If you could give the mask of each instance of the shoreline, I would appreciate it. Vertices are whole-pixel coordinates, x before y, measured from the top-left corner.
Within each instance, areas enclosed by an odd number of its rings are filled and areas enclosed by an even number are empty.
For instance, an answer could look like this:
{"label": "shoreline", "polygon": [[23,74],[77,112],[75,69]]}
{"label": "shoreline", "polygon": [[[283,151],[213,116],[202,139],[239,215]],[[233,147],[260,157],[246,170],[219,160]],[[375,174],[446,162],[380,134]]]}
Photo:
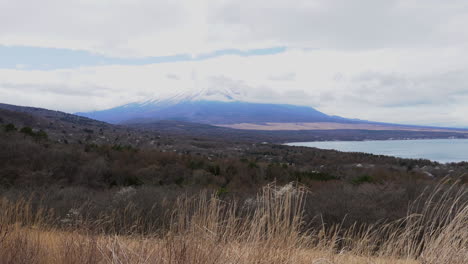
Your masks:
{"label": "shoreline", "polygon": [[[460,140],[468,146],[468,139],[448,139],[412,139],[390,140],[374,140],[352,141],[317,141],[291,142],[283,144],[288,146],[316,148],[324,150],[332,150],[342,152],[355,153],[365,153],[375,155],[381,155],[398,158],[407,159],[424,159],[443,164],[468,162],[468,151],[463,155],[458,154],[463,152],[464,144],[460,145]],[[444,145],[424,150],[421,144],[425,145],[425,143],[444,143]],[[400,143],[408,144],[408,142],[416,142],[418,145],[404,145],[400,146],[396,145],[389,146],[381,145],[390,142],[397,144]],[[452,146],[446,145],[453,141],[459,141]],[[453,157],[451,153],[456,153],[457,157]]]}

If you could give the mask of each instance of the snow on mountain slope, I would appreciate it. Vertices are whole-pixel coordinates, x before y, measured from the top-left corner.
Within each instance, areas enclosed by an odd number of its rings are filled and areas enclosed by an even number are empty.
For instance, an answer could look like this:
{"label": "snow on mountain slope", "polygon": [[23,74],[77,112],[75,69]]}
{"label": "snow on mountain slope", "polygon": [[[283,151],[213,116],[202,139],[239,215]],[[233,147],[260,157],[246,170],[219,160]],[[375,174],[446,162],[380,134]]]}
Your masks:
{"label": "snow on mountain slope", "polygon": [[163,96],[159,96],[152,99],[146,100],[139,103],[139,104],[143,105],[154,104],[152,105],[161,104],[167,105],[170,104],[175,104],[183,102],[194,101],[218,101],[222,102],[247,101],[247,91],[240,89],[236,89],[225,87],[220,88],[203,88],[199,90],[185,91],[177,91],[171,94]]}
{"label": "snow on mountain slope", "polygon": [[178,92],[162,98],[155,98],[139,102],[132,103],[106,110],[76,114],[102,121],[113,123],[138,122],[148,122],[160,120],[176,120],[209,124],[261,123],[268,122],[336,122],[345,123],[354,121],[339,117],[333,116],[329,116],[316,110],[311,107],[279,104],[273,104],[248,102],[246,90],[225,87],[221,88],[206,88],[195,91],[187,92]]}

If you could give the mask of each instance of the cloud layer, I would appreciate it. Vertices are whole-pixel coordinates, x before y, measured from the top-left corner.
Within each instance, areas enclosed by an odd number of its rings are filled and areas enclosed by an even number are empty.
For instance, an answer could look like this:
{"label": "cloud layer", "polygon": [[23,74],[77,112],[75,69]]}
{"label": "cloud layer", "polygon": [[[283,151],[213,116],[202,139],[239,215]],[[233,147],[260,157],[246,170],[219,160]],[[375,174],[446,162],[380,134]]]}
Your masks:
{"label": "cloud layer", "polygon": [[286,45],[290,47],[354,50],[389,48],[467,46],[468,34],[465,28],[468,10],[468,2],[463,0],[450,0],[446,1],[434,0],[359,0],[355,1],[339,0],[251,0],[247,1],[231,0],[103,0],[99,1],[85,0],[71,0],[67,1],[51,0],[36,1],[30,0],[0,0],[0,43],[7,45],[23,45],[86,50],[113,56],[161,56],[185,53],[195,54],[230,48],[238,48],[243,49]]}
{"label": "cloud layer", "polygon": [[[115,59],[117,65],[95,66],[44,71],[22,69],[24,65],[17,65],[16,69],[0,69],[0,97],[2,102],[38,106],[72,112],[109,108],[131,102],[163,97],[176,92],[208,88],[233,88],[243,90],[248,101],[288,103],[313,106],[326,113],[355,118],[389,122],[468,127],[468,31],[464,28],[468,23],[468,2],[463,0],[438,1],[398,0],[292,0],[288,1],[272,0],[224,0],[220,1],[144,0],[62,1],[0,0],[0,45],[40,47],[79,50],[111,58],[140,59],[156,56],[171,56],[179,54],[213,54],[203,59],[140,65],[124,65]],[[216,50],[234,49],[238,50],[263,49],[270,47],[288,47],[284,52],[257,56],[240,56],[242,52],[215,54]]]}

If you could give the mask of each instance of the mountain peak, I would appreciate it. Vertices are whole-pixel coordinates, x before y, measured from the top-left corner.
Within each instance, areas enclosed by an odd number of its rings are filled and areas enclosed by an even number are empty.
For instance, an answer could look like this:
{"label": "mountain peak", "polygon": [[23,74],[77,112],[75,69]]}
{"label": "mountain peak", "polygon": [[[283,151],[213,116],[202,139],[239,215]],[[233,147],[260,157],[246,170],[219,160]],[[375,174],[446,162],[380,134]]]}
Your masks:
{"label": "mountain peak", "polygon": [[[176,104],[184,102],[209,101],[229,102],[242,101],[247,97],[245,91],[241,89],[225,87],[219,88],[210,87],[206,87],[201,89],[193,91],[185,91],[173,93],[165,96],[159,96],[151,99],[136,103],[142,105],[147,105],[151,104],[156,105],[164,105],[164,106]],[[130,104],[134,105],[135,103]]]}
{"label": "mountain peak", "polygon": [[203,100],[208,101],[241,101],[246,98],[246,93],[244,90],[237,88],[231,88],[227,87],[219,88],[209,87],[211,88],[205,88],[198,92],[197,96],[195,96],[193,101],[199,101]]}

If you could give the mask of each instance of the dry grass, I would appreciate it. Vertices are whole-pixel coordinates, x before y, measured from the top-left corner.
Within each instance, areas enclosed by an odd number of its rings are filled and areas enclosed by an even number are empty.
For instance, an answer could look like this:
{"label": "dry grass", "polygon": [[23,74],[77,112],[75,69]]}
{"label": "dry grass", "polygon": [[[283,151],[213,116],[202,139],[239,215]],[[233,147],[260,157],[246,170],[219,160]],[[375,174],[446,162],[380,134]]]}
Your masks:
{"label": "dry grass", "polygon": [[468,257],[468,206],[465,187],[442,182],[436,190],[414,202],[406,218],[392,223],[377,223],[372,226],[356,226],[344,230],[337,225],[315,230],[305,230],[303,219],[303,207],[306,190],[301,186],[288,185],[281,187],[267,186],[257,197],[242,204],[224,202],[213,196],[203,193],[195,197],[180,197],[176,204],[169,227],[151,235],[120,235],[90,231],[89,224],[70,225],[65,228],[62,221],[54,218],[52,212],[33,210],[27,201],[11,203],[6,200],[0,201],[0,263],[165,263],[169,264],[184,263],[314,263],[318,264],[339,263],[455,263],[464,263]]}

